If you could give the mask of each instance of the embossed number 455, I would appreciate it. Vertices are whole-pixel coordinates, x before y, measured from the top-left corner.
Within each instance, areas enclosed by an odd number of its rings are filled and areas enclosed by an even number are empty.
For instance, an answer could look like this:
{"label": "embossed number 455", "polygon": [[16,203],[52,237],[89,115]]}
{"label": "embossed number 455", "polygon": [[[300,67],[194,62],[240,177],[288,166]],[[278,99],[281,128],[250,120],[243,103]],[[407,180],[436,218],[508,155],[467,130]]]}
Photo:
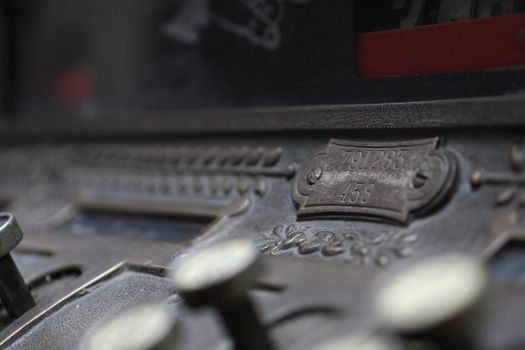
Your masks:
{"label": "embossed number 455", "polygon": [[342,193],[340,194],[339,198],[340,202],[347,203],[353,203],[351,204],[359,203],[363,204],[367,203],[371,196],[374,187],[374,183],[349,183],[344,189]]}

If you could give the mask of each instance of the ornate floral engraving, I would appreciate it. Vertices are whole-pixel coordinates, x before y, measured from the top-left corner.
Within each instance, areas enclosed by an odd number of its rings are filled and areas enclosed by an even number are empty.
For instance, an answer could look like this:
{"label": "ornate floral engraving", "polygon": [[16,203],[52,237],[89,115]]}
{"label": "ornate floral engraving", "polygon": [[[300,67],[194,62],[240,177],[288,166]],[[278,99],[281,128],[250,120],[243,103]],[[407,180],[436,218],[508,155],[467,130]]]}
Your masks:
{"label": "ornate floral engraving", "polygon": [[314,230],[308,225],[290,224],[292,225],[276,225],[272,231],[259,245],[261,251],[273,255],[286,255],[295,254],[306,257],[334,260],[339,260],[359,265],[369,265],[386,266],[396,259],[408,257],[412,255],[419,239],[418,234],[404,234],[397,232],[385,232],[370,238],[360,233],[348,231],[343,233],[326,230]]}

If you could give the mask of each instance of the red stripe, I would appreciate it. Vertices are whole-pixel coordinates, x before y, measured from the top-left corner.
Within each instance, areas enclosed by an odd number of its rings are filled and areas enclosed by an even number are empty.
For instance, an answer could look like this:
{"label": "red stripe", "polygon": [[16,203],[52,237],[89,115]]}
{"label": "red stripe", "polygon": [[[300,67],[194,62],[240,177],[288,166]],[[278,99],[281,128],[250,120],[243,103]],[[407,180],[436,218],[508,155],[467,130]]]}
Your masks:
{"label": "red stripe", "polygon": [[525,64],[525,12],[512,15],[418,27],[414,28],[365,33],[358,35],[358,75],[365,77],[398,75],[475,70],[500,67],[507,67]]}

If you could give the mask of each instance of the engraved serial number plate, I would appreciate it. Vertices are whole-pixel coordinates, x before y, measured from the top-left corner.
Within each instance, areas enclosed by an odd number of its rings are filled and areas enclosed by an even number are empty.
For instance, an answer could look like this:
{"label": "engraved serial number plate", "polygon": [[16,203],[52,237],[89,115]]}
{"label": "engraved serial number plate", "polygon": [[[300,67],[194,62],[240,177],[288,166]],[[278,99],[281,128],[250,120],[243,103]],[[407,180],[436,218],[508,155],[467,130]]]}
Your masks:
{"label": "engraved serial number plate", "polygon": [[303,164],[294,180],[292,194],[294,201],[299,205],[298,216],[313,215],[332,215],[374,217],[406,222],[411,212],[427,209],[443,198],[452,185],[455,177],[455,159],[449,154],[437,149],[439,138],[385,143],[366,143],[331,139],[326,151],[317,155]]}

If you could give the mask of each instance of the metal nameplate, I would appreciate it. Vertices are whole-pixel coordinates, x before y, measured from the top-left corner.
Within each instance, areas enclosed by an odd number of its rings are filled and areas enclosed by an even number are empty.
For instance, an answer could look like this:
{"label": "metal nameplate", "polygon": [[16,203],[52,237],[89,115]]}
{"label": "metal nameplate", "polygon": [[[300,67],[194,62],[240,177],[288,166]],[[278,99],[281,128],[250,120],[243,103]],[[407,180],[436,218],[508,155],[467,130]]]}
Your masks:
{"label": "metal nameplate", "polygon": [[438,149],[439,138],[394,142],[356,142],[332,139],[325,152],[318,154],[303,164],[294,179],[292,192],[293,200],[299,205],[298,216],[316,215],[358,216],[363,217],[389,219],[401,222],[406,222],[411,212],[420,211],[431,207],[444,197],[454,181],[456,170],[455,159],[448,153]]}

